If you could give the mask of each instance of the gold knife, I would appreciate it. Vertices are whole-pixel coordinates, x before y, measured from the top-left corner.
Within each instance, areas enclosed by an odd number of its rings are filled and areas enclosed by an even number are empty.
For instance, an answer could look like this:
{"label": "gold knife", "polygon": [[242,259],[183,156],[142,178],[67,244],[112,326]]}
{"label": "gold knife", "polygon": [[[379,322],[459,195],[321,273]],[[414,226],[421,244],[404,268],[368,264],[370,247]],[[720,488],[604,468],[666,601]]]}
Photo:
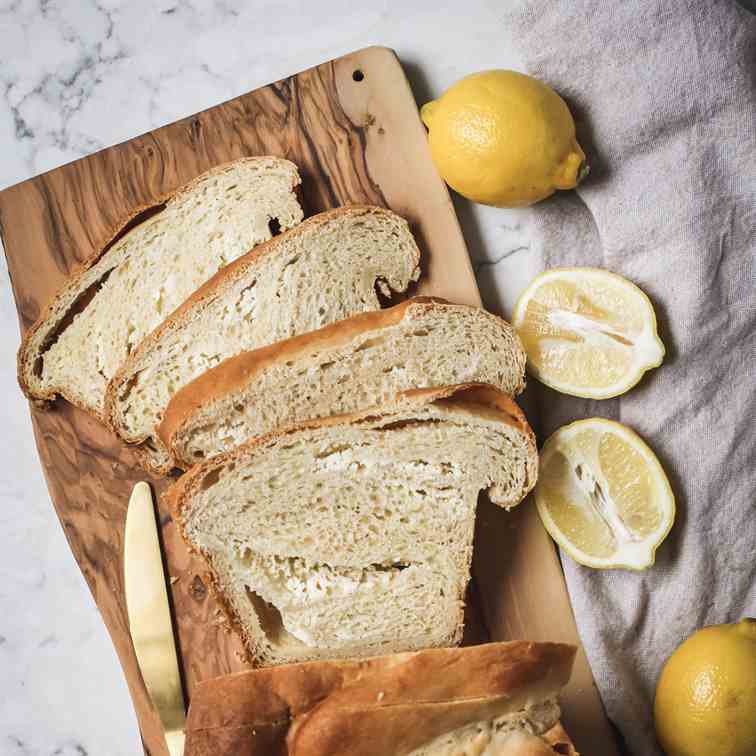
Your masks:
{"label": "gold knife", "polygon": [[155,509],[150,488],[146,482],[140,482],[135,485],[130,498],[126,521],[124,552],[124,571],[126,600],[130,631],[140,670],[149,695],[162,723],[170,756],[183,756],[184,747],[185,706],[180,677],[172,622],[168,600],[166,581],[158,535]]}

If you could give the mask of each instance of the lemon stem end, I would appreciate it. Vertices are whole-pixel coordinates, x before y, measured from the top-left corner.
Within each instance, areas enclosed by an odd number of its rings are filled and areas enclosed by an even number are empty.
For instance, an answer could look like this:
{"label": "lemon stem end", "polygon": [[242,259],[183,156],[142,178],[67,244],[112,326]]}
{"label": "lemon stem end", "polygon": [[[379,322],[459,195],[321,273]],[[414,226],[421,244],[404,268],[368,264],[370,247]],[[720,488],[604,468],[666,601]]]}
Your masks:
{"label": "lemon stem end", "polygon": [[580,184],[589,174],[591,169],[589,164],[584,160],[579,167],[576,179],[576,186]]}

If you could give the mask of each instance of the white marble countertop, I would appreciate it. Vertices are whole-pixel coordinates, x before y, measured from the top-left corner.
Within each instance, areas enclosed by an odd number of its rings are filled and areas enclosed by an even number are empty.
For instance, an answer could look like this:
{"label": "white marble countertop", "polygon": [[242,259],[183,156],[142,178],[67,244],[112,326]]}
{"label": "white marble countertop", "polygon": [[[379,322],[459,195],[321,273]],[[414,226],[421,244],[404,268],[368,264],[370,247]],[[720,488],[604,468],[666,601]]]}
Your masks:
{"label": "white marble countertop", "polygon": [[[361,47],[377,43],[394,48],[406,67],[419,103],[439,94],[452,82],[471,71],[496,67],[518,68],[518,62],[502,44],[500,26],[487,2],[441,3],[435,0],[367,4],[338,0],[276,2],[221,0],[0,0],[0,188],[211,106],[279,78]],[[0,470],[0,752],[9,756],[131,756],[141,752],[136,722],[120,667],[89,591],[71,555],[49,499],[37,458],[26,404],[16,384],[14,355],[20,339],[8,276],[0,275],[0,338],[5,359],[0,364],[0,390],[6,397],[0,416],[5,463]],[[488,308],[505,313],[537,264],[538,252],[529,232],[530,212],[476,207],[454,198]]]}

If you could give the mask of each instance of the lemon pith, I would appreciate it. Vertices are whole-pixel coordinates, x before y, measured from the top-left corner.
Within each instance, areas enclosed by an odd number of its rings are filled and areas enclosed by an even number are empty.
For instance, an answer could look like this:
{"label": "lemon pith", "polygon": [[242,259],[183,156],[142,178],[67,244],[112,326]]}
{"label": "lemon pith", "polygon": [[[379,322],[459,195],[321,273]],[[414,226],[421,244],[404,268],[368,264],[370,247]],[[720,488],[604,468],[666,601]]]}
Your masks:
{"label": "lemon pith", "polygon": [[599,399],[619,396],[638,383],[646,371],[661,364],[666,350],[657,333],[656,319],[652,304],[643,291],[626,279],[603,269],[591,268],[553,268],[537,276],[520,296],[515,306],[512,321],[521,338],[528,357],[528,370],[539,381],[560,392],[576,396]]}
{"label": "lemon pith", "polygon": [[676,649],[665,664],[657,684],[654,711],[657,736],[667,756],[696,756],[701,753],[710,756],[751,756],[756,753],[756,630],[756,619],[746,618],[734,624],[708,626],[696,632]]}
{"label": "lemon pith", "polygon": [[585,154],[576,141],[574,121],[566,104],[550,87],[535,78],[513,71],[493,70],[473,74],[458,81],[437,100],[425,104],[421,109],[421,118],[428,129],[431,154],[442,177],[456,191],[474,201],[501,207],[518,207],[530,205],[550,195],[557,189],[570,189],[576,186],[585,164]]}
{"label": "lemon pith", "polygon": [[535,491],[536,504],[543,524],[554,539],[575,561],[590,567],[644,569],[653,564],[656,550],[671,529],[675,513],[674,497],[666,475],[653,452],[631,429],[600,417],[575,422],[559,429],[546,441],[541,452],[539,478]]}

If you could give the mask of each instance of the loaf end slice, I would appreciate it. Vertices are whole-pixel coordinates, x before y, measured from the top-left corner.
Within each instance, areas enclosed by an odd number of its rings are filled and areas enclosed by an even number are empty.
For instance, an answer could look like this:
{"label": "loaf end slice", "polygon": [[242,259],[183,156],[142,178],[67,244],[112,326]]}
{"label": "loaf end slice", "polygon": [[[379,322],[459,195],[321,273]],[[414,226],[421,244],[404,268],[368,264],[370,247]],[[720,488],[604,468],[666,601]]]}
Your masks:
{"label": "loaf end slice", "polygon": [[266,665],[322,658],[346,658],[458,643],[462,633],[464,595],[469,576],[476,504],[482,489],[501,507],[514,507],[533,487],[538,469],[534,437],[517,405],[508,395],[486,386],[459,386],[405,391],[392,404],[345,416],[325,419],[263,437],[191,469],[166,494],[186,543],[205,557],[213,587],[256,663]]}
{"label": "loaf end slice", "polygon": [[295,191],[300,182],[296,166],[287,160],[273,157],[244,158],[212,169],[170,195],[157,198],[153,207],[135,209],[107,243],[68,280],[26,335],[18,353],[18,375],[21,388],[29,398],[43,404],[59,395],[103,419],[106,385],[139,342],[194,291],[222,267],[271,237],[273,220],[284,230],[296,225],[303,216]]}
{"label": "loaf end slice", "polygon": [[187,720],[187,756],[223,756],[235,753],[263,756],[281,752],[317,756],[354,753],[363,756],[427,756],[454,753],[470,753],[521,756],[579,756],[559,723],[558,695],[570,676],[576,648],[565,644],[514,641],[461,648],[433,649],[377,657],[361,661],[321,661],[248,671],[201,682],[194,693]]}
{"label": "loaf end slice", "polygon": [[453,304],[440,299],[416,297],[386,310],[360,314],[306,334],[256,350],[243,352],[196,378],[172,397],[158,432],[164,445],[170,448],[174,464],[185,469],[198,462],[229,450],[256,436],[313,419],[348,413],[389,402],[402,391],[472,382],[487,383],[510,395],[518,393],[524,386],[526,356],[518,337],[508,322],[480,308]]}
{"label": "loaf end slice", "polygon": [[244,350],[254,349],[319,328],[357,313],[380,309],[382,295],[404,292],[419,275],[419,251],[406,220],[390,211],[377,207],[351,206],[316,215],[229,265],[194,294],[133,352],[108,387],[106,400],[108,421],[121,438],[132,444],[142,444],[143,458],[152,471],[164,472],[172,467],[169,454],[157,432],[172,395],[200,374]]}

